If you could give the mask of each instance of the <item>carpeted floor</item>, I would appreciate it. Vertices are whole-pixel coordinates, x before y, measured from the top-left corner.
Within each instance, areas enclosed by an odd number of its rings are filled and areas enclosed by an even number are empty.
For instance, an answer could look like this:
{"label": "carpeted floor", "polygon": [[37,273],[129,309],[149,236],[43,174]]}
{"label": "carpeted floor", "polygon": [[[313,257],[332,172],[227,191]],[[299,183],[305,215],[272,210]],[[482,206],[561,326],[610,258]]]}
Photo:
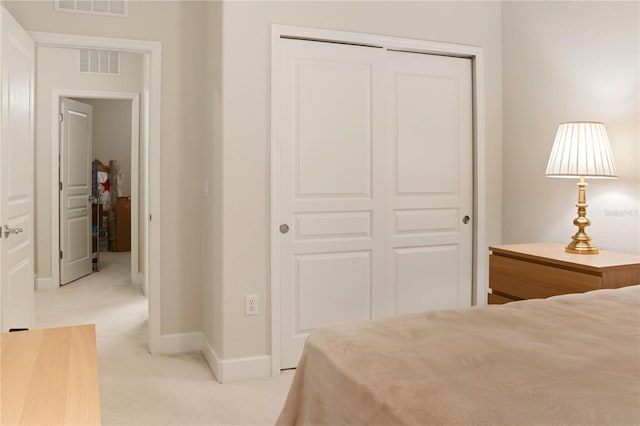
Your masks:
{"label": "carpeted floor", "polygon": [[283,404],[293,376],[291,371],[279,376],[222,385],[216,382],[202,354],[194,353],[175,355],[150,355],[147,350],[147,301],[137,286],[132,285],[129,280],[129,253],[101,253],[101,271],[60,288],[36,293],[36,327],[43,328],[90,323],[96,323],[102,418],[103,424],[132,425],[266,425],[273,424]]}

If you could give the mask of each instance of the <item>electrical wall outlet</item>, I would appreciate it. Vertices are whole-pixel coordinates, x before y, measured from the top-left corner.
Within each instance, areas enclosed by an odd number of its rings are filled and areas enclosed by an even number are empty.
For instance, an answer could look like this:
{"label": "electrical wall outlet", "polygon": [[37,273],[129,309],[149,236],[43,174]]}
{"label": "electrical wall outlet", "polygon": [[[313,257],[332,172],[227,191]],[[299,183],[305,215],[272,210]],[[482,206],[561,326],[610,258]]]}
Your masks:
{"label": "electrical wall outlet", "polygon": [[245,295],[245,316],[250,316],[257,315],[258,313],[258,295],[256,294],[253,294],[249,295]]}

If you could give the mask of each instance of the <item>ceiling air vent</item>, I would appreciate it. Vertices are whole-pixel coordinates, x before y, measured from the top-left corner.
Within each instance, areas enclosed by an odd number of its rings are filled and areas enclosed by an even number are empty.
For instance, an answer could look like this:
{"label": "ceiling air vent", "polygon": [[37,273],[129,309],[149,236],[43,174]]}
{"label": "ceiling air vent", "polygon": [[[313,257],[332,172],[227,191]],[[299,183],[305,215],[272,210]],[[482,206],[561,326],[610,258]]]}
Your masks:
{"label": "ceiling air vent", "polygon": [[101,15],[126,17],[128,14],[128,0],[54,0],[55,8],[54,6],[55,11],[62,12],[66,12]]}
{"label": "ceiling air vent", "polygon": [[82,73],[96,74],[113,75],[121,75],[121,56],[120,52],[115,51],[91,49],[79,49],[79,72]]}

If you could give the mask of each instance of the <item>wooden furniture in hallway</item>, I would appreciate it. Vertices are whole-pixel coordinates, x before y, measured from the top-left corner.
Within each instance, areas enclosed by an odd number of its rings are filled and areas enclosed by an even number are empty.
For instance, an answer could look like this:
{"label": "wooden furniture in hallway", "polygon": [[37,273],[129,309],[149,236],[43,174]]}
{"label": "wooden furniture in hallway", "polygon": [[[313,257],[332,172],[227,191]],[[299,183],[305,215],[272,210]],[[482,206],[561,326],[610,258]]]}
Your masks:
{"label": "wooden furniture in hallway", "polygon": [[87,325],[6,333],[0,334],[1,344],[0,356],[1,370],[0,424],[7,425],[38,424],[71,424],[100,425],[100,400],[99,396],[95,324]]}

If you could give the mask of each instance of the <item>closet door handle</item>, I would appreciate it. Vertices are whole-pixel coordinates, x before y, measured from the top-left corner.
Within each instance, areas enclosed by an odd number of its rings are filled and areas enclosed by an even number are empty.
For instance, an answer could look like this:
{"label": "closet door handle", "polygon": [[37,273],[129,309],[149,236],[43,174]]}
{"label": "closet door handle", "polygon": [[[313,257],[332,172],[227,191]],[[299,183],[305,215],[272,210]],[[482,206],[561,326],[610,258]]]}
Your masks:
{"label": "closet door handle", "polygon": [[280,233],[283,234],[284,234],[288,233],[290,228],[289,227],[287,224],[281,224],[279,228]]}

